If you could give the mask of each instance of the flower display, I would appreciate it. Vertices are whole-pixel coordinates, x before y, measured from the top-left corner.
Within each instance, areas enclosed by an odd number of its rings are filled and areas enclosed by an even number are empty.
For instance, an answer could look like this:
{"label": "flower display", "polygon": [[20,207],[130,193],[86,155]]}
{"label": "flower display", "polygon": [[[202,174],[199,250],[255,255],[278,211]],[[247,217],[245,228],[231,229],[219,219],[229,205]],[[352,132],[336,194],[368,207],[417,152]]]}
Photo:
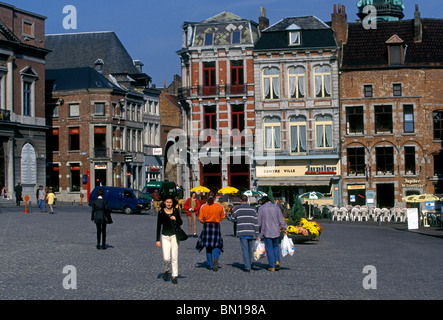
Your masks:
{"label": "flower display", "polygon": [[323,230],[323,227],[317,222],[313,221],[309,221],[304,218],[301,218],[297,224],[298,225],[288,225],[287,229],[286,230],[290,235],[292,234],[308,236],[310,235],[314,238],[318,238]]}

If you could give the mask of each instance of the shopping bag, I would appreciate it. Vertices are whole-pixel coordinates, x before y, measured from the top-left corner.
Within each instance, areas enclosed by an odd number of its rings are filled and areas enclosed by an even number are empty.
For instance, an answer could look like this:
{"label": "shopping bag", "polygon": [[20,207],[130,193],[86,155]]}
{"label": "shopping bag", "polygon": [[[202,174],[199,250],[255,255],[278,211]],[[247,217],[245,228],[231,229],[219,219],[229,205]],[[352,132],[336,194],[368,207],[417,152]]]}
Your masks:
{"label": "shopping bag", "polygon": [[295,250],[294,245],[291,239],[286,235],[285,234],[281,242],[281,253],[284,258],[287,254],[288,254],[292,256]]}
{"label": "shopping bag", "polygon": [[256,240],[254,253],[254,257],[257,262],[258,260],[266,255],[266,253],[264,241],[260,240]]}

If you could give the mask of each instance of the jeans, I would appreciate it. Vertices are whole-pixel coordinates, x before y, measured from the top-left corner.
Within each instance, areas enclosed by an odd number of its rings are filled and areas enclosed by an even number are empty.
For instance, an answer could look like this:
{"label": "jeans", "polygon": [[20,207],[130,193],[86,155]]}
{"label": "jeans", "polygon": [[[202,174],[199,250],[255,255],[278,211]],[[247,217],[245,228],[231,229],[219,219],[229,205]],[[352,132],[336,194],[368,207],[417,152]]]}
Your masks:
{"label": "jeans", "polygon": [[276,261],[280,261],[280,250],[279,246],[280,238],[266,238],[265,236],[264,240],[266,252],[267,258],[268,256],[268,261],[270,268],[275,268],[275,265]]}
{"label": "jeans", "polygon": [[38,206],[39,204],[40,211],[45,211],[45,201],[41,199],[38,200]]}
{"label": "jeans", "polygon": [[251,237],[240,237],[240,243],[243,255],[244,265],[245,263],[245,269],[251,269],[251,265],[252,259],[253,249],[255,240]]}
{"label": "jeans", "polygon": [[220,256],[220,249],[216,248],[210,249],[212,248],[206,248],[206,255],[208,268],[213,268],[213,259],[217,259],[218,260]]}

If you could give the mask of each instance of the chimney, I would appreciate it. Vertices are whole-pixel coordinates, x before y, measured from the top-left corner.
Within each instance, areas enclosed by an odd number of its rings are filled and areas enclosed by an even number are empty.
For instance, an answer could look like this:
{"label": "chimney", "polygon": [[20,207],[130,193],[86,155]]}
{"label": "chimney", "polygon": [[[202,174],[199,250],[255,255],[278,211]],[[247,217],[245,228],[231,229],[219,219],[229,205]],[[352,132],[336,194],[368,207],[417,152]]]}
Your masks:
{"label": "chimney", "polygon": [[337,43],[341,49],[342,45],[347,43],[348,31],[348,27],[346,10],[344,5],[338,4],[338,8],[336,4],[335,3],[334,6],[334,10],[332,15],[331,16],[331,20],[332,28],[334,32]]}
{"label": "chimney", "polygon": [[269,20],[270,19],[266,18],[266,9],[264,7],[260,7],[259,27],[259,30],[260,32],[265,29],[269,27]]}
{"label": "chimney", "polygon": [[418,4],[415,5],[414,22],[414,41],[417,42],[422,42],[423,35],[422,33],[423,31],[421,19],[421,15],[419,9]]}
{"label": "chimney", "polygon": [[142,68],[144,64],[139,60],[133,60],[133,62],[137,70],[141,73],[142,73]]}

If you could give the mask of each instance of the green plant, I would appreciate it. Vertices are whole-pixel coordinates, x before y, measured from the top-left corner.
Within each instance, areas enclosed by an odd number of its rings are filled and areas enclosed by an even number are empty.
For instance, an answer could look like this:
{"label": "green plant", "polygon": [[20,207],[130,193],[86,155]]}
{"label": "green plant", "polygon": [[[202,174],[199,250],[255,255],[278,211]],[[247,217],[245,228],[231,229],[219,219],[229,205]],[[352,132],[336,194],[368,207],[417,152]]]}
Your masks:
{"label": "green plant", "polygon": [[297,225],[304,216],[304,210],[299,198],[295,193],[293,196],[294,200],[289,217],[288,216],[288,221],[290,225]]}

